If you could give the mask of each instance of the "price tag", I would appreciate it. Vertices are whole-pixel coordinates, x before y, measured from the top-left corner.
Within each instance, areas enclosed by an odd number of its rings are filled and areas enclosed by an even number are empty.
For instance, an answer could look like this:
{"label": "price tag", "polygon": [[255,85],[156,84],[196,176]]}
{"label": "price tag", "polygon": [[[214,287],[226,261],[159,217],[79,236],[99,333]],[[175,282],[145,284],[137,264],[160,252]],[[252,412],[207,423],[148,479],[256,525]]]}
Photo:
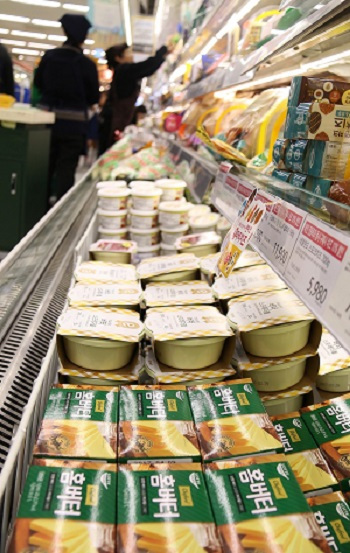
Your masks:
{"label": "price tag", "polygon": [[253,247],[267,260],[269,264],[283,275],[290,259],[302,225],[306,216],[306,213],[286,202],[259,190],[257,198],[266,204],[266,213],[252,240]]}
{"label": "price tag", "polygon": [[346,242],[348,249],[343,262],[341,273],[336,283],[333,284],[325,309],[324,318],[332,332],[342,344],[347,351],[350,352],[350,273],[350,239],[346,237]]}
{"label": "price tag", "polygon": [[[319,221],[311,215],[307,215],[300,232],[285,273],[287,280],[314,314],[325,320],[323,315],[328,307],[333,290],[339,287],[338,279],[344,267],[344,260],[349,248],[349,240],[337,231]],[[344,297],[344,289],[337,291]]]}
{"label": "price tag", "polygon": [[244,202],[247,201],[255,189],[255,187],[242,177],[231,174],[229,171],[232,166],[229,164],[223,163],[220,167],[213,188],[211,200],[221,213],[231,222],[235,220]]}

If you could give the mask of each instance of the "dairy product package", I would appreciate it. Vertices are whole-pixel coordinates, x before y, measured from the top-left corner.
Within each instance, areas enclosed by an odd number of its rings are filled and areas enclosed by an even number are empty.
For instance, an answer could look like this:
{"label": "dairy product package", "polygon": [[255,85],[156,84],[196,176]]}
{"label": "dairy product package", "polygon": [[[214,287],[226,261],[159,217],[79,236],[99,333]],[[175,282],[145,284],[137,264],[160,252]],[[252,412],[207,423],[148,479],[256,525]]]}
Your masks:
{"label": "dairy product package", "polygon": [[74,275],[77,281],[87,281],[106,282],[133,281],[137,280],[136,271],[135,267],[130,264],[118,264],[96,261],[88,261],[82,263],[75,268]]}
{"label": "dairy product package", "polygon": [[216,299],[212,289],[205,281],[186,281],[184,282],[166,283],[151,283],[147,285],[144,294],[144,300],[147,308],[152,307],[161,307],[181,305],[186,305],[211,304],[216,302]]}
{"label": "dairy product package", "polygon": [[329,547],[333,553],[349,553],[350,549],[350,507],[341,492],[334,492],[332,493],[308,498],[308,503],[314,514],[315,518],[327,540]]}
{"label": "dairy product package", "polygon": [[319,350],[320,356],[320,369],[316,381],[316,386],[322,390],[330,392],[334,392],[343,393],[350,392],[350,355],[341,345],[336,338],[325,329],[323,329],[322,337]]}
{"label": "dairy product package", "polygon": [[199,259],[193,254],[185,253],[180,255],[176,255],[159,257],[155,257],[141,261],[137,268],[138,277],[142,280],[143,283],[164,281],[172,282],[175,281],[181,282],[185,280],[196,280],[199,267]]}
{"label": "dairy product package", "polygon": [[69,291],[68,296],[69,305],[73,307],[116,307],[136,309],[140,304],[142,292],[141,287],[138,281],[123,281],[113,284],[109,284],[101,283],[97,284],[89,283],[78,283]]}

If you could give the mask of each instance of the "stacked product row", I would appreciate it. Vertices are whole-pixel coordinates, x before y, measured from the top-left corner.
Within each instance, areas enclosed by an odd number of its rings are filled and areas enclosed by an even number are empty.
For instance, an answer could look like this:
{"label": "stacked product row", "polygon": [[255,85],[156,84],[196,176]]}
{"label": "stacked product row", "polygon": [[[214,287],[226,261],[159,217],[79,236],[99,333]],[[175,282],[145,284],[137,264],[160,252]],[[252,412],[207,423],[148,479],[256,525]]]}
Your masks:
{"label": "stacked product row", "polygon": [[20,553],[34,549],[71,552],[178,553],[276,552],[347,553],[350,544],[349,469],[350,433],[349,420],[350,394],[282,416],[270,419],[250,379],[195,386],[125,386],[121,387],[57,386],[51,390],[43,420],[34,449],[34,459],[27,478],[10,546],[9,553]]}

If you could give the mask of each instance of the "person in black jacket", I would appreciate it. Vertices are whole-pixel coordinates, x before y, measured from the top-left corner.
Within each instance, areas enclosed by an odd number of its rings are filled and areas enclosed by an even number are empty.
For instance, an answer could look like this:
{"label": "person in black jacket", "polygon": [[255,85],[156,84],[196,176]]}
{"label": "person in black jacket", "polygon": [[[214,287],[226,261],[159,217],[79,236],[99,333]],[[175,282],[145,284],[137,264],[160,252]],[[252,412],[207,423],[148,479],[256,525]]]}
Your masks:
{"label": "person in black jacket", "polygon": [[6,48],[0,43],[0,93],[4,93],[9,95],[14,96],[14,87],[13,66],[11,58]]}
{"label": "person in black jacket", "polygon": [[98,104],[99,96],[99,85],[96,64],[91,60],[83,55],[82,47],[91,24],[83,15],[77,15],[65,14],[60,20],[68,40],[61,47],[50,50],[45,53],[35,75],[34,83],[42,95],[38,108],[55,112],[56,120],[52,130],[49,171],[49,182],[55,177],[58,200],[74,185],[75,173],[80,155],[84,152],[89,118],[88,112],[91,106]]}
{"label": "person in black jacket", "polygon": [[140,92],[140,83],[141,79],[152,75],[157,71],[164,61],[168,53],[168,48],[164,46],[157,50],[154,56],[148,58],[144,61],[137,63],[133,63],[133,58],[131,50],[126,43],[114,46],[106,50],[106,57],[109,68],[114,71],[109,95],[101,113],[100,120],[100,127],[99,150],[100,155],[113,144],[115,132],[118,131],[122,132],[132,121],[135,108],[135,104]]}

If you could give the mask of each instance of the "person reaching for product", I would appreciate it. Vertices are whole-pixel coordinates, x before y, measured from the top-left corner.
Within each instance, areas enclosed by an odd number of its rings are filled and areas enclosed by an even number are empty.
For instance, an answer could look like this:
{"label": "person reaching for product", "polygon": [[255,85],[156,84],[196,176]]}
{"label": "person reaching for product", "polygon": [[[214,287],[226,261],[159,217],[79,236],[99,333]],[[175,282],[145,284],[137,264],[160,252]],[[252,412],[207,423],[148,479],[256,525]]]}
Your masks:
{"label": "person reaching for product", "polygon": [[61,198],[74,184],[76,170],[80,155],[84,153],[88,126],[90,108],[99,102],[99,85],[96,64],[82,53],[83,44],[91,24],[83,15],[64,14],[60,21],[68,40],[60,47],[46,52],[35,74],[34,83],[41,94],[40,109],[55,112],[56,120],[52,130],[49,170],[49,186],[55,180],[57,191],[57,199]]}
{"label": "person reaching for product", "polygon": [[157,50],[154,56],[148,58],[142,62],[134,63],[131,50],[126,43],[113,46],[106,51],[106,57],[109,68],[114,71],[109,95],[103,107],[100,117],[99,155],[103,154],[105,150],[113,144],[116,131],[122,132],[132,121],[134,114],[135,104],[140,92],[140,82],[142,78],[151,76],[158,70],[164,61],[169,51],[168,47],[163,46]]}

